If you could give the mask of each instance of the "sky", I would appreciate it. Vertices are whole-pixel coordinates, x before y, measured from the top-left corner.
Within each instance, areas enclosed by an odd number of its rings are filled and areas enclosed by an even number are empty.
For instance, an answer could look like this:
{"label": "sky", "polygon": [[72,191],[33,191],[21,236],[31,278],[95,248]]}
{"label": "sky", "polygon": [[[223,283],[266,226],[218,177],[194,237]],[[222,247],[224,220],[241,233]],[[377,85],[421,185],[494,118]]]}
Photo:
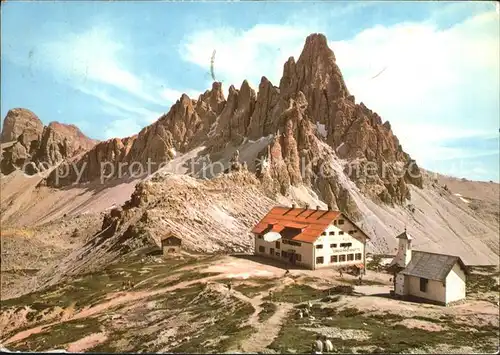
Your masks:
{"label": "sky", "polygon": [[238,89],[245,78],[256,89],[264,75],[278,87],[284,63],[291,55],[298,59],[307,35],[318,32],[326,35],[351,93],[361,102],[390,122],[404,149],[424,168],[446,174],[476,180],[499,181],[499,126],[500,112],[499,9],[496,2],[340,2],[314,1],[302,2],[259,2],[61,1],[7,1],[1,5],[1,114],[3,118],[10,108],[23,107],[32,110],[46,124],[53,121],[75,124],[91,138],[102,139],[132,135],[153,122],[185,93],[194,98],[211,86],[210,61],[215,49],[214,73],[216,80],[222,82],[226,94],[231,83]]}

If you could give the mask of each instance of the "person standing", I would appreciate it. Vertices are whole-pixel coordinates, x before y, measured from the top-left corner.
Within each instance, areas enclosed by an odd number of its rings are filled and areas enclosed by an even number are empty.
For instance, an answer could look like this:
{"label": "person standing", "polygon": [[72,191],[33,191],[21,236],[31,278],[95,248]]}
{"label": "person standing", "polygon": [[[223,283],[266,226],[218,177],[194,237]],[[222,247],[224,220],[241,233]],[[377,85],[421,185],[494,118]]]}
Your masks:
{"label": "person standing", "polygon": [[324,337],[323,339],[324,343],[324,350],[326,353],[330,353],[333,352],[333,345],[330,339],[325,336]]}
{"label": "person standing", "polygon": [[313,350],[313,354],[322,354],[323,350],[323,343],[321,340],[321,336],[319,335],[317,335],[316,339],[313,343],[312,350]]}

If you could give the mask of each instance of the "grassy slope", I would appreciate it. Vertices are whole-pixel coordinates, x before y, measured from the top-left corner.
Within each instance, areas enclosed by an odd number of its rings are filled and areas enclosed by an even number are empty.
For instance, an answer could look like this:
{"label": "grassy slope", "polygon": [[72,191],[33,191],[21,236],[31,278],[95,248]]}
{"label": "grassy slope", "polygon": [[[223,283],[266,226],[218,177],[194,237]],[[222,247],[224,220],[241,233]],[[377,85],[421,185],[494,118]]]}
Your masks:
{"label": "grassy slope", "polygon": [[[19,311],[28,305],[31,309],[27,316],[29,324],[3,335],[4,340],[21,330],[48,323],[58,319],[45,319],[49,311],[71,307],[77,311],[102,302],[109,293],[121,290],[125,281],[132,281],[135,285],[133,291],[149,291],[172,286],[184,281],[194,281],[190,286],[149,296],[141,300],[109,309],[95,316],[56,324],[15,343],[9,344],[8,349],[28,351],[40,351],[65,347],[70,343],[93,333],[107,331],[107,340],[86,351],[99,352],[222,352],[237,348],[239,343],[253,333],[254,329],[244,323],[255,310],[251,305],[231,295],[212,289],[205,284],[195,282],[209,274],[201,273],[208,262],[215,261],[217,257],[187,258],[183,260],[170,259],[159,263],[146,258],[141,254],[130,259],[111,265],[101,272],[85,275],[69,283],[56,285],[46,290],[2,302],[2,311]],[[420,316],[413,319],[440,324],[445,330],[432,332],[419,329],[411,329],[397,323],[406,318],[401,315],[386,313],[381,315],[363,314],[354,308],[337,308],[336,303],[343,294],[358,297],[349,285],[320,289],[295,283],[282,288],[270,296],[263,297],[262,310],[258,315],[259,322],[265,322],[277,311],[280,302],[295,303],[297,309],[303,307],[308,300],[313,302],[312,314],[316,320],[307,318],[297,319],[294,314],[285,320],[278,336],[269,347],[280,352],[309,352],[311,343],[316,334],[302,328],[326,327],[337,328],[339,332],[350,330],[360,330],[369,334],[369,339],[350,339],[334,338],[335,352],[368,351],[397,353],[417,348],[431,350],[440,344],[455,346],[468,345],[482,351],[494,351],[499,328],[491,326],[473,327],[456,323],[451,317],[429,318]],[[250,279],[236,282],[234,289],[252,298],[279,284],[279,279]],[[480,269],[488,275],[473,274],[470,285],[483,291],[490,291],[496,287],[492,281],[495,271]],[[185,266],[198,268],[180,271]],[[224,284],[227,280],[221,278],[217,281]]]}

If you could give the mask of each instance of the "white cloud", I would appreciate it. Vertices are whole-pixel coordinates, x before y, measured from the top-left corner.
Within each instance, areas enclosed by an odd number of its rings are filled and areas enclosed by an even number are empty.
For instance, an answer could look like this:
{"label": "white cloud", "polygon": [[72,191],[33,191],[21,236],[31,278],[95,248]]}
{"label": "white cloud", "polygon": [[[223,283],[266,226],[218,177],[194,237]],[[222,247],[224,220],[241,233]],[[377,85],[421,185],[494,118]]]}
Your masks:
{"label": "white cloud", "polygon": [[404,130],[401,126],[401,133],[398,137],[403,140],[411,140],[412,136],[425,137],[426,142],[436,142],[466,138],[483,138],[483,139],[496,137],[497,135],[493,135],[491,131],[480,129],[466,129],[458,127],[453,127],[441,125],[438,123],[412,123],[410,124],[404,124]]}
{"label": "white cloud", "polygon": [[91,89],[87,87],[80,87],[79,90],[84,93],[88,95],[93,96],[97,98],[108,105],[103,106],[103,110],[109,113],[114,113],[117,117],[121,116],[133,114],[136,120],[140,122],[141,121],[149,123],[153,122],[159,118],[163,113],[154,111],[142,107],[138,107],[133,105],[128,104],[125,100],[120,100],[112,96],[103,89]]}
{"label": "white cloud", "polygon": [[52,40],[39,39],[33,36],[27,37],[25,42],[19,43],[8,43],[5,55],[8,60],[31,69],[47,71],[54,75],[55,79],[72,87],[85,94],[98,98],[102,103],[100,109],[109,116],[120,118],[128,122],[135,121],[132,127],[141,128],[146,124],[154,122],[162,113],[157,111],[159,107],[167,111],[172,103],[177,99],[165,98],[164,91],[174,89],[167,89],[164,82],[133,66],[135,60],[134,45],[123,40],[124,36],[119,35],[106,26],[95,26],[80,32],[68,32]]}
{"label": "white cloud", "polygon": [[64,75],[67,80],[75,85],[81,86],[93,82],[111,86],[124,91],[138,98],[152,103],[161,104],[159,93],[160,89],[158,85],[153,86],[142,79],[127,67],[127,60],[133,55],[121,41],[109,28],[101,27],[94,27],[89,30],[81,33],[69,33],[64,37],[52,42],[44,43],[42,51],[51,58],[50,62],[52,70]]}
{"label": "white cloud", "polygon": [[181,97],[182,93],[180,91],[168,88],[161,90],[160,94],[163,98],[169,102],[175,102]]}
{"label": "white cloud", "polygon": [[[348,75],[347,80],[353,93],[360,96],[361,100],[381,110],[393,111],[395,108],[406,111],[418,101],[425,104],[417,106],[420,116],[423,108],[428,115],[444,109],[443,100],[455,100],[458,94],[463,94],[462,85],[489,85],[489,90],[498,91],[498,80],[490,78],[498,72],[498,36],[488,36],[488,30],[493,26],[491,14],[479,16],[445,31],[441,31],[430,25],[409,23],[390,27],[379,26],[362,32],[351,40],[331,43],[331,47],[336,51],[338,64]],[[373,80],[372,77],[383,68],[387,69],[379,76]]]}
{"label": "white cloud", "polygon": [[478,129],[470,129],[446,126],[437,123],[421,124],[407,123],[402,123],[401,125],[391,126],[396,133],[398,138],[406,151],[411,153],[413,159],[416,159],[418,163],[424,166],[432,161],[438,161],[465,158],[486,156],[499,152],[489,149],[477,149],[471,152],[470,147],[448,147],[447,143],[456,141],[462,139],[474,140],[475,141],[489,139],[496,136],[491,131]]}
{"label": "white cloud", "polygon": [[141,127],[134,119],[126,118],[128,119],[123,119],[115,120],[105,126],[104,135],[105,139],[116,138],[120,138],[124,137],[131,136],[138,133]]}
{"label": "white cloud", "polygon": [[[330,43],[336,54],[339,66],[346,74],[346,80],[351,92],[369,107],[379,113],[384,120],[389,120],[405,149],[424,165],[438,155],[459,158],[468,154],[466,150],[445,148],[440,145],[447,140],[488,134],[498,126],[499,68],[499,51],[498,16],[493,12],[488,12],[473,17],[448,29],[442,30],[429,23],[404,23],[389,27],[379,26],[363,31],[350,40]],[[372,78],[383,69],[387,68],[378,77]]]}
{"label": "white cloud", "polygon": [[[94,27],[80,33],[69,33],[64,37],[40,45],[40,52],[44,69],[48,69],[67,83],[83,93],[97,98],[102,102],[101,109],[106,115],[121,118],[106,128],[106,136],[119,136],[135,134],[145,125],[156,121],[163,113],[147,107],[164,107],[166,112],[170,105],[183,94],[176,90],[167,88],[162,81],[145,73],[138,74],[131,64],[134,60],[133,45],[121,42],[121,37],[116,35],[109,27]],[[174,98],[174,92],[178,97]]]}
{"label": "white cloud", "polygon": [[197,99],[201,93],[201,92],[194,90],[189,90],[181,91],[169,88],[164,88],[166,89],[161,90],[160,95],[165,100],[170,103],[174,103],[178,100],[179,100],[183,93],[187,94],[191,99]]}
{"label": "white cloud", "polygon": [[305,37],[312,32],[310,28],[287,25],[271,25],[259,24],[246,31],[242,31],[227,27],[197,32],[187,35],[184,42],[179,49],[179,53],[183,59],[199,66],[210,72],[211,60],[214,50],[216,51],[214,59],[214,73],[216,81],[222,81],[226,90],[231,84],[238,88],[246,78],[254,87],[258,87],[261,77],[265,76],[277,86],[282,75],[283,65],[289,57],[300,54]]}

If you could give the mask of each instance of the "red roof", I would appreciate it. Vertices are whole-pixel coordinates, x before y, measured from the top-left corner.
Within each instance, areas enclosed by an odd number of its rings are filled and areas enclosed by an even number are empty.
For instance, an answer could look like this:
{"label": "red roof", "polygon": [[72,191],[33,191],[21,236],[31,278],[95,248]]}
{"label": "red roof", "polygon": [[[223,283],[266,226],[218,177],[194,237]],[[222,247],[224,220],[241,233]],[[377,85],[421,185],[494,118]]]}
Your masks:
{"label": "red roof", "polygon": [[253,228],[252,232],[258,234],[269,228],[275,232],[280,232],[286,227],[300,229],[302,232],[289,239],[309,243],[313,243],[321,234],[342,212],[334,211],[299,208],[279,207],[275,207]]}
{"label": "red roof", "polygon": [[271,230],[273,232],[278,232],[278,233],[282,231],[285,227],[279,224],[274,224]]}

